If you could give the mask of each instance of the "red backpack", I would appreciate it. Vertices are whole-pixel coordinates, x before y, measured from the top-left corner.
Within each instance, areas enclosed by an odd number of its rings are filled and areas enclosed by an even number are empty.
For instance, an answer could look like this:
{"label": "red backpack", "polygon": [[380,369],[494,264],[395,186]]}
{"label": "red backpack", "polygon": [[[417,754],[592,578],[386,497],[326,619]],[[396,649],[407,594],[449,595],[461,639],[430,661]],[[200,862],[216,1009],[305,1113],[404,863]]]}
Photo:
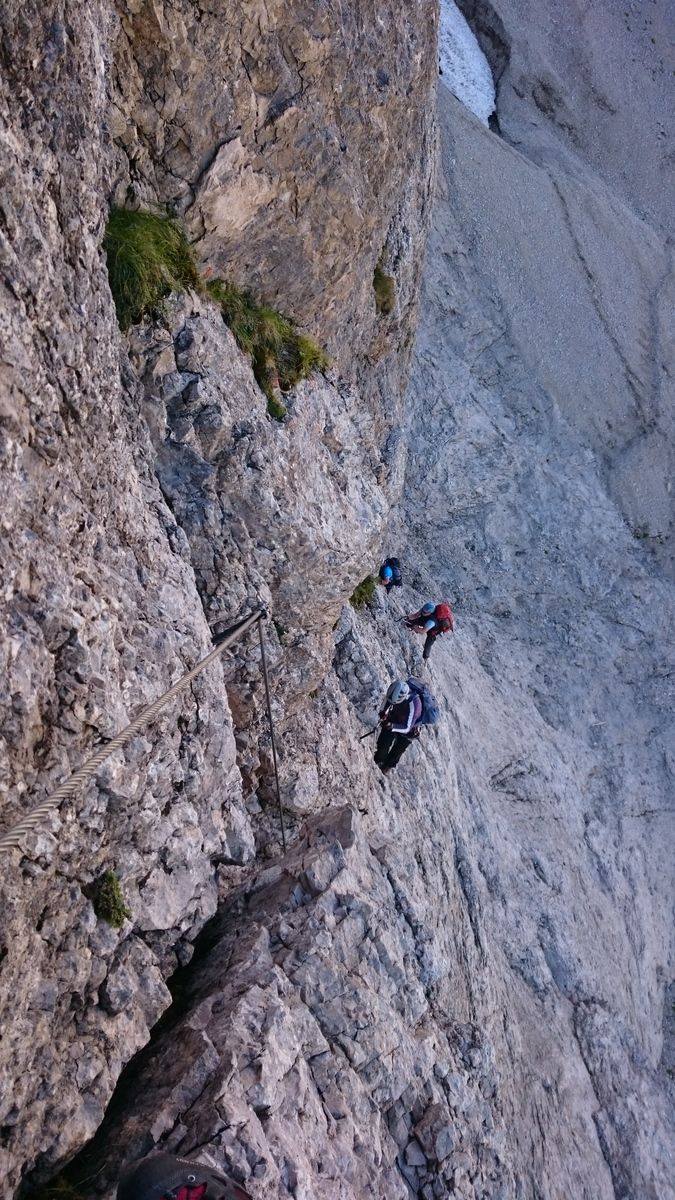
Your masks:
{"label": "red backpack", "polygon": [[437,605],[434,611],[434,620],[436,621],[438,633],[443,633],[454,630],[454,620],[452,611],[449,605],[445,603],[442,603]]}

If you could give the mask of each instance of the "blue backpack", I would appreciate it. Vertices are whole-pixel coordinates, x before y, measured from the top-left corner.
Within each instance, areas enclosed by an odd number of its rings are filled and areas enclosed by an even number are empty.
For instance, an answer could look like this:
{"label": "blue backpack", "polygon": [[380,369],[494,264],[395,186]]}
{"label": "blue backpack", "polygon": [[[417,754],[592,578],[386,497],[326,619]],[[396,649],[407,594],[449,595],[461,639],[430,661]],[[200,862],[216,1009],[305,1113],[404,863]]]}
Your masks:
{"label": "blue backpack", "polygon": [[392,573],[392,586],[397,587],[402,585],[402,574],[398,558],[387,558],[383,564],[381,570],[385,567],[389,567]]}
{"label": "blue backpack", "polygon": [[420,698],[422,705],[422,713],[415,726],[424,725],[434,725],[439,719],[439,710],[436,702],[428,687],[423,681],[413,677],[409,677],[407,682],[412,692]]}

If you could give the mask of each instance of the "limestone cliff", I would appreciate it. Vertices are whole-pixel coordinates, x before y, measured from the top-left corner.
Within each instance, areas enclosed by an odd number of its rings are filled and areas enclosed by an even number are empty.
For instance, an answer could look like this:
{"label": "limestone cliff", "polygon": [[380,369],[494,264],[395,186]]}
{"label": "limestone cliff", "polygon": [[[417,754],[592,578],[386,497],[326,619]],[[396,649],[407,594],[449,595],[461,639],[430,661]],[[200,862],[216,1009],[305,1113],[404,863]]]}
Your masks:
{"label": "limestone cliff", "polygon": [[[434,165],[435,5],[414,19],[396,2],[377,18],[357,4],[329,14],[321,3],[197,7],[185,4],[61,4],[49,13],[36,4],[3,6],[2,187],[4,358],[2,405],[3,452],[2,817],[6,824],[48,794],[96,746],[205,653],[213,628],[262,601],[270,605],[285,642],[283,685],[274,690],[278,718],[315,688],[330,664],[333,626],[345,597],[366,571],[402,480],[402,400]],[[261,685],[256,652],[245,649],[228,677],[216,667],[123,754],[113,757],[88,792],[6,859],[2,885],[2,1173],[10,1189],[37,1164],[48,1173],[96,1130],[123,1064],[139,1049],[170,998],[163,980],[191,954],[191,942],[216,905],[218,868],[240,870],[271,837],[259,812],[269,785],[268,753],[256,720]],[[336,363],[329,377],[298,387],[283,427],[267,417],[265,399],[215,307],[190,297],[168,309],[166,324],[120,337],[101,245],[109,204],[136,201],[185,213],[207,275],[224,274],[300,321],[328,347]],[[120,877],[132,921],[119,933],[97,919],[92,904],[96,881],[110,868]],[[396,283],[395,311],[378,313],[372,280],[379,260]]]}
{"label": "limestone cliff", "polygon": [[[2,135],[9,167],[0,195],[9,390],[3,395],[4,735],[5,823],[45,794],[98,743],[207,650],[211,629],[263,601],[275,616],[268,633],[290,851],[281,856],[257,646],[246,643],[107,767],[87,793],[4,863],[0,995],[2,1018],[0,1156],[9,1194],[31,1194],[101,1126],[70,1172],[81,1195],[112,1197],[120,1165],[159,1144],[223,1164],[254,1196],[322,1200],[511,1200],[668,1200],[674,1195],[672,865],[673,861],[672,626],[672,275],[663,186],[672,150],[650,121],[664,104],[666,3],[620,15],[609,2],[562,18],[557,5],[461,0],[497,79],[497,108],[491,131],[440,86],[442,153],[410,387],[404,393],[434,166],[436,6],[282,3],[196,6],[139,2],[43,15],[26,6],[6,10]],[[290,393],[286,423],[271,422],[247,360],[204,297],[173,297],[161,321],[118,334],[100,246],[109,201],[173,205],[184,217],[206,272],[230,275],[288,312],[329,346],[335,366]],[[434,647],[428,675],[443,715],[385,781],[374,769],[368,731],[390,678],[424,668],[400,613],[442,592],[456,607],[457,633]],[[357,614],[345,601],[382,546],[401,553],[407,587]],[[93,884],[109,866],[119,874],[132,918],[117,932],[94,916]],[[394,313],[378,313],[371,285],[381,255],[397,284]],[[640,173],[627,166],[643,122]],[[634,81],[630,104],[618,81]]]}

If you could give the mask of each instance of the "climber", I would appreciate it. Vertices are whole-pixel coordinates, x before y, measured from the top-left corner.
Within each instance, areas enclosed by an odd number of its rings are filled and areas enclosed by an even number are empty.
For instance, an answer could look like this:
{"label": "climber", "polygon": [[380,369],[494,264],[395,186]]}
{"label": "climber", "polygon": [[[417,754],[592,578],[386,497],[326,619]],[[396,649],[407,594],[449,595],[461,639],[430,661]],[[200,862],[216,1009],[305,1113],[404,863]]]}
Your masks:
{"label": "climber", "polygon": [[391,558],[385,560],[379,569],[378,578],[380,585],[384,587],[388,594],[392,587],[402,586],[402,574],[398,558]]}
{"label": "climber", "polygon": [[426,602],[418,611],[405,617],[404,621],[408,628],[417,633],[426,634],[423,656],[423,660],[428,660],[434,640],[441,634],[454,631],[454,619],[450,606],[444,602],[437,604]]}
{"label": "climber", "polygon": [[383,774],[387,774],[398,762],[409,745],[420,735],[422,725],[434,725],[438,718],[438,707],[427,686],[422,681],[410,676],[407,681],[395,680],[388,689],[383,707],[379,714],[381,727],[377,741],[374,759]]}
{"label": "climber", "polygon": [[123,1174],[118,1184],[117,1200],[251,1200],[250,1194],[239,1185],[218,1171],[201,1163],[160,1153],[132,1164]]}
{"label": "climber", "polygon": [[374,760],[384,775],[397,765],[404,752],[419,734],[418,726],[422,711],[422,703],[419,696],[412,693],[408,683],[402,680],[395,680],[387,691],[384,705],[379,714],[381,727],[377,740]]}

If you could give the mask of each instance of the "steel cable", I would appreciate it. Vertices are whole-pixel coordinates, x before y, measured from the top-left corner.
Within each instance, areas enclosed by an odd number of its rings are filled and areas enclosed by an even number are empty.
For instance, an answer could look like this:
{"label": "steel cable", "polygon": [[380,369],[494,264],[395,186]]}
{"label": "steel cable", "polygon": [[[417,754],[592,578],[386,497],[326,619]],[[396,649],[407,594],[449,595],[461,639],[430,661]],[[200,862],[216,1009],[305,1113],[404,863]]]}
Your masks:
{"label": "steel cable", "polygon": [[[134,720],[124,729],[103,746],[48,797],[23,817],[11,828],[0,836],[0,854],[18,847],[21,838],[38,824],[41,819],[82,788],[111,754],[122,747],[137,733],[156,716],[161,709],[257,622],[266,616],[265,609],[259,609],[219,635],[215,648],[154,702],[144,707]],[[271,709],[264,651],[261,634],[268,712],[271,729],[272,725]],[[277,794],[281,803],[277,774]],[[274,763],[276,775],[276,751],[274,751]]]}

